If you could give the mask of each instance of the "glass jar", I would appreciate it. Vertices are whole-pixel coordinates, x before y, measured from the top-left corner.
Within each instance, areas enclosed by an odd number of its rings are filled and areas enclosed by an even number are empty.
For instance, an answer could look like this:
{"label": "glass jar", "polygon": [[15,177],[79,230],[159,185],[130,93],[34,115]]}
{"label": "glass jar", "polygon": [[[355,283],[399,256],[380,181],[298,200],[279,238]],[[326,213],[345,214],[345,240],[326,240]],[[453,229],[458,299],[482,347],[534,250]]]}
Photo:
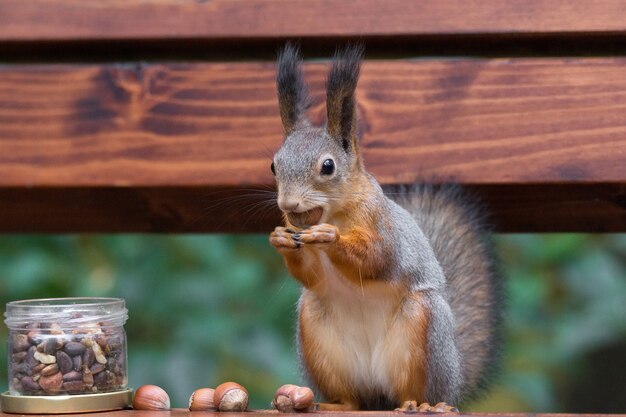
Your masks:
{"label": "glass jar", "polygon": [[10,396],[45,396],[68,395],[76,396],[121,391],[127,388],[127,358],[126,335],[123,327],[128,317],[124,300],[112,298],[58,298],[9,302],[6,307],[5,322],[9,329],[8,342],[8,373]]}

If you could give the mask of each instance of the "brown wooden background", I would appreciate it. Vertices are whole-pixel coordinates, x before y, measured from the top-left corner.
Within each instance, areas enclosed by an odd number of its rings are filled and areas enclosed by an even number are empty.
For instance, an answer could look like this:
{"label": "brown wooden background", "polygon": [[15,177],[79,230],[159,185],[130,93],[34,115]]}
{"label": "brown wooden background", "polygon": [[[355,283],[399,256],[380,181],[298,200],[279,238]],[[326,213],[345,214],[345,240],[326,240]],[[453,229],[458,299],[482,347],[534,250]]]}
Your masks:
{"label": "brown wooden background", "polygon": [[325,61],[337,45],[353,39],[365,42],[367,59],[357,93],[363,133],[362,145],[367,167],[385,184],[409,183],[418,178],[459,181],[480,195],[487,202],[499,231],[626,231],[626,19],[626,3],[618,0],[566,1],[549,0],[485,1],[442,0],[437,2],[309,0],[157,1],[3,0],[0,5],[0,232],[141,232],[268,231],[280,221],[275,208],[253,213],[274,183],[268,165],[282,138],[273,77],[275,51],[287,40],[300,40],[307,59],[306,74],[315,102],[310,117],[322,123]]}

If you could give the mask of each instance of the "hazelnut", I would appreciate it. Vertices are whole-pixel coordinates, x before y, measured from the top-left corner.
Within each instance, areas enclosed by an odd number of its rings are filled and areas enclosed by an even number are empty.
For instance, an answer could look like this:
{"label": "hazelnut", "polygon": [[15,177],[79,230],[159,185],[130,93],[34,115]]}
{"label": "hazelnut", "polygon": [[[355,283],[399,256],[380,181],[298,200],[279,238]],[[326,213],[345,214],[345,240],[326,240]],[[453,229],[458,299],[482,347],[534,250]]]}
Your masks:
{"label": "hazelnut", "polygon": [[214,400],[215,390],[211,388],[200,388],[192,393],[189,399],[189,411],[216,411],[217,407],[215,405]]}
{"label": "hazelnut", "polygon": [[278,411],[283,412],[305,411],[309,409],[313,404],[314,395],[311,389],[307,387],[302,387],[291,384],[286,384],[279,388],[276,393],[272,404]]}
{"label": "hazelnut", "polygon": [[299,387],[292,384],[286,384],[280,387],[279,387],[275,394],[272,404],[274,408],[281,412],[293,412],[294,410],[292,401],[289,397],[292,391]]}
{"label": "hazelnut", "polygon": [[314,395],[313,391],[308,387],[298,387],[291,392],[289,396],[293,404],[294,410],[307,410],[313,405]]}
{"label": "hazelnut", "polygon": [[226,382],[216,387],[214,394],[214,403],[217,407],[218,411],[235,411],[237,412],[246,411],[248,404],[248,393],[246,389],[240,385],[234,382]]}
{"label": "hazelnut", "polygon": [[133,409],[138,410],[170,410],[170,400],[168,394],[160,387],[153,385],[143,385],[137,389],[132,402]]}

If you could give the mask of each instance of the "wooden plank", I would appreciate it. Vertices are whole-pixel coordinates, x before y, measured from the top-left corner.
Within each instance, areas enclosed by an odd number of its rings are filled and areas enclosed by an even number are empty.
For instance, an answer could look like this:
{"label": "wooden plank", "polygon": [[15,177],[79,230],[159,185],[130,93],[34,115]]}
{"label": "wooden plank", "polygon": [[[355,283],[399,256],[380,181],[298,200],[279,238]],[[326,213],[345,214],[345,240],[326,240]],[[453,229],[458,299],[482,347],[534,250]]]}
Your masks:
{"label": "wooden plank", "polygon": [[[625,417],[626,414],[584,414],[558,413],[535,413],[531,414],[521,413],[456,413],[452,414],[442,414],[444,415],[458,417],[606,417]],[[369,411],[347,412],[324,412],[312,412],[305,414],[310,417],[352,417],[356,416],[375,417],[395,417],[407,414],[393,411]],[[97,413],[100,417],[158,417],[163,416],[164,412],[158,411],[120,410],[122,411],[106,412]],[[172,417],[219,417],[224,415],[224,413],[197,411],[191,412],[185,409],[173,409],[166,414]],[[243,413],[228,413],[227,415],[231,417],[266,417],[269,415],[283,415],[274,410],[253,410]],[[14,414],[0,413],[0,417],[10,417]],[[58,415],[61,417],[69,417],[74,415]]]}
{"label": "wooden plank", "polygon": [[441,0],[429,2],[414,2],[403,0],[316,0],[225,0],[197,1],[161,0],[157,2],[110,0],[103,2],[86,2],[82,0],[3,0],[0,4],[0,42],[15,41],[161,39],[242,39],[352,37],[367,39],[378,37],[465,34],[477,35],[492,34],[534,35],[549,34],[624,34],[626,30],[626,3],[620,0],[563,1],[559,0]]}
{"label": "wooden plank", "polygon": [[[8,233],[127,232],[187,233],[194,232],[250,233],[255,232],[268,233],[281,223],[280,214],[265,189],[233,188],[218,189],[210,187],[89,187],[0,188],[0,232]],[[488,204],[492,222],[500,232],[625,232],[626,188],[622,185],[568,185],[508,184],[469,186],[470,190]]]}
{"label": "wooden plank", "polygon": [[[270,187],[274,183],[268,165],[282,138],[275,95],[272,62],[151,65],[25,66],[0,66],[0,213],[0,232],[155,231],[267,231],[278,222],[277,212],[264,211],[262,218],[243,221],[236,215],[248,206],[228,193],[251,194],[247,188]],[[411,183],[417,177],[453,180],[472,187],[490,204],[500,231],[626,231],[626,59],[588,59],[570,59],[366,61],[357,94],[363,129],[362,147],[367,167],[385,184]],[[310,113],[313,120],[322,122],[325,64],[308,64],[305,69],[314,100]],[[242,200],[249,203],[259,200],[253,197]],[[223,215],[232,210],[236,218]]]}

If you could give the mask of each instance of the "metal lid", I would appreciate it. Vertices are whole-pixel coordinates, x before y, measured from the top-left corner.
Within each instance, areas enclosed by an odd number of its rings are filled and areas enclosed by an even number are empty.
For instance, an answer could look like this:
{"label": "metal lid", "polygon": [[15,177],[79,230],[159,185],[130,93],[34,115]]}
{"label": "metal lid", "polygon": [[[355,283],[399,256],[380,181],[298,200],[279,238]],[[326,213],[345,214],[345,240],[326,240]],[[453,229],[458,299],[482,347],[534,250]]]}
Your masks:
{"label": "metal lid", "polygon": [[12,395],[8,392],[3,393],[0,397],[2,411],[7,413],[28,414],[63,414],[117,410],[129,407],[132,402],[132,389],[128,388],[127,390],[107,393],[48,396],[34,396]]}

